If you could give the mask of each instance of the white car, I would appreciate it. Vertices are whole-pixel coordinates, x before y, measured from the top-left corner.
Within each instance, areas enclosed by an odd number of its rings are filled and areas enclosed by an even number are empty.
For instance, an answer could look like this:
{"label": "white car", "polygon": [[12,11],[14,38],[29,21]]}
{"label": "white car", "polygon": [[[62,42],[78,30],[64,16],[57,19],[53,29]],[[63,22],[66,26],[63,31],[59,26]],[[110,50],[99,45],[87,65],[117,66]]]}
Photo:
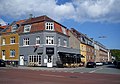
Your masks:
{"label": "white car", "polygon": [[101,62],[96,62],[96,66],[102,66],[104,64]]}

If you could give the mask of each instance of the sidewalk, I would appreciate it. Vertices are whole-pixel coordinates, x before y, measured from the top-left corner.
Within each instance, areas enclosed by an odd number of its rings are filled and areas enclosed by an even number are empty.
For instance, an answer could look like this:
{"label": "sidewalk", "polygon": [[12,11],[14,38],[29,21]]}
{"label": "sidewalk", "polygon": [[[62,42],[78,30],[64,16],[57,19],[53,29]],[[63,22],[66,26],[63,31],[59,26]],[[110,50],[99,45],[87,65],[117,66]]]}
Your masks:
{"label": "sidewalk", "polygon": [[50,68],[46,67],[29,67],[23,66],[19,66],[17,67],[9,67],[7,68],[16,69],[21,69],[32,70],[41,71],[39,70],[44,71],[50,71],[57,72],[55,71],[60,72],[70,72],[77,69],[81,69],[85,67],[81,67],[71,68],[60,68],[54,67]]}

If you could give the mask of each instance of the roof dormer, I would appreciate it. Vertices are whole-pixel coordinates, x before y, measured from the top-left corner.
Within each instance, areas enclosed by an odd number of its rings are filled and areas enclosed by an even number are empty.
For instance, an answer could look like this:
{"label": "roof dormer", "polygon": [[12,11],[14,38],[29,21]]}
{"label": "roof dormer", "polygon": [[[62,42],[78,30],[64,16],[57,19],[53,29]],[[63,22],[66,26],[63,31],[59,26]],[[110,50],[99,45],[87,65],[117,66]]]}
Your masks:
{"label": "roof dormer", "polygon": [[45,25],[45,30],[54,31],[54,22],[46,22]]}
{"label": "roof dormer", "polygon": [[20,24],[13,24],[12,27],[11,32],[14,32],[18,29],[19,25]]}
{"label": "roof dormer", "polygon": [[31,28],[31,25],[24,25],[24,33],[30,32]]}

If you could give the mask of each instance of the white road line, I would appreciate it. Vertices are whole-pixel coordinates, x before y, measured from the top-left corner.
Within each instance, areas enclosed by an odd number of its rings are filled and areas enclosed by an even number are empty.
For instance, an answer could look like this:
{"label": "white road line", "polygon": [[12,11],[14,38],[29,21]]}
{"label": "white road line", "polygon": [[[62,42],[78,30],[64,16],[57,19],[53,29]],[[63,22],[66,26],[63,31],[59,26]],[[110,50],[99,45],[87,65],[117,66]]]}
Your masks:
{"label": "white road line", "polygon": [[55,77],[64,77],[64,76],[52,75],[45,74],[41,74],[39,75],[44,76]]}
{"label": "white road line", "polygon": [[93,73],[99,70],[100,70],[104,69],[101,67],[101,68],[91,71],[88,73]]}

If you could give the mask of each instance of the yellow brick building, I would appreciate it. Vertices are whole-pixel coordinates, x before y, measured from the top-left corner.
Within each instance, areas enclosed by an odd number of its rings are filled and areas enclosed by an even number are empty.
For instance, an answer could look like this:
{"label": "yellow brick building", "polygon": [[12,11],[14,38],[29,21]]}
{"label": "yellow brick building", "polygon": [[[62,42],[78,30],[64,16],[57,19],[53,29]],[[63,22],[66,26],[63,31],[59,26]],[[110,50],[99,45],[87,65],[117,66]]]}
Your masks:
{"label": "yellow brick building", "polygon": [[4,60],[9,64],[13,63],[11,64],[17,64],[19,59],[19,37],[17,33],[9,33],[7,34],[3,34],[1,37],[1,51],[0,55],[3,60]]}
{"label": "yellow brick building", "polygon": [[81,60],[82,62],[86,63],[86,44],[82,43],[80,43],[80,54],[82,55]]}
{"label": "yellow brick building", "polygon": [[0,59],[2,59],[1,50],[1,35],[0,38]]}

